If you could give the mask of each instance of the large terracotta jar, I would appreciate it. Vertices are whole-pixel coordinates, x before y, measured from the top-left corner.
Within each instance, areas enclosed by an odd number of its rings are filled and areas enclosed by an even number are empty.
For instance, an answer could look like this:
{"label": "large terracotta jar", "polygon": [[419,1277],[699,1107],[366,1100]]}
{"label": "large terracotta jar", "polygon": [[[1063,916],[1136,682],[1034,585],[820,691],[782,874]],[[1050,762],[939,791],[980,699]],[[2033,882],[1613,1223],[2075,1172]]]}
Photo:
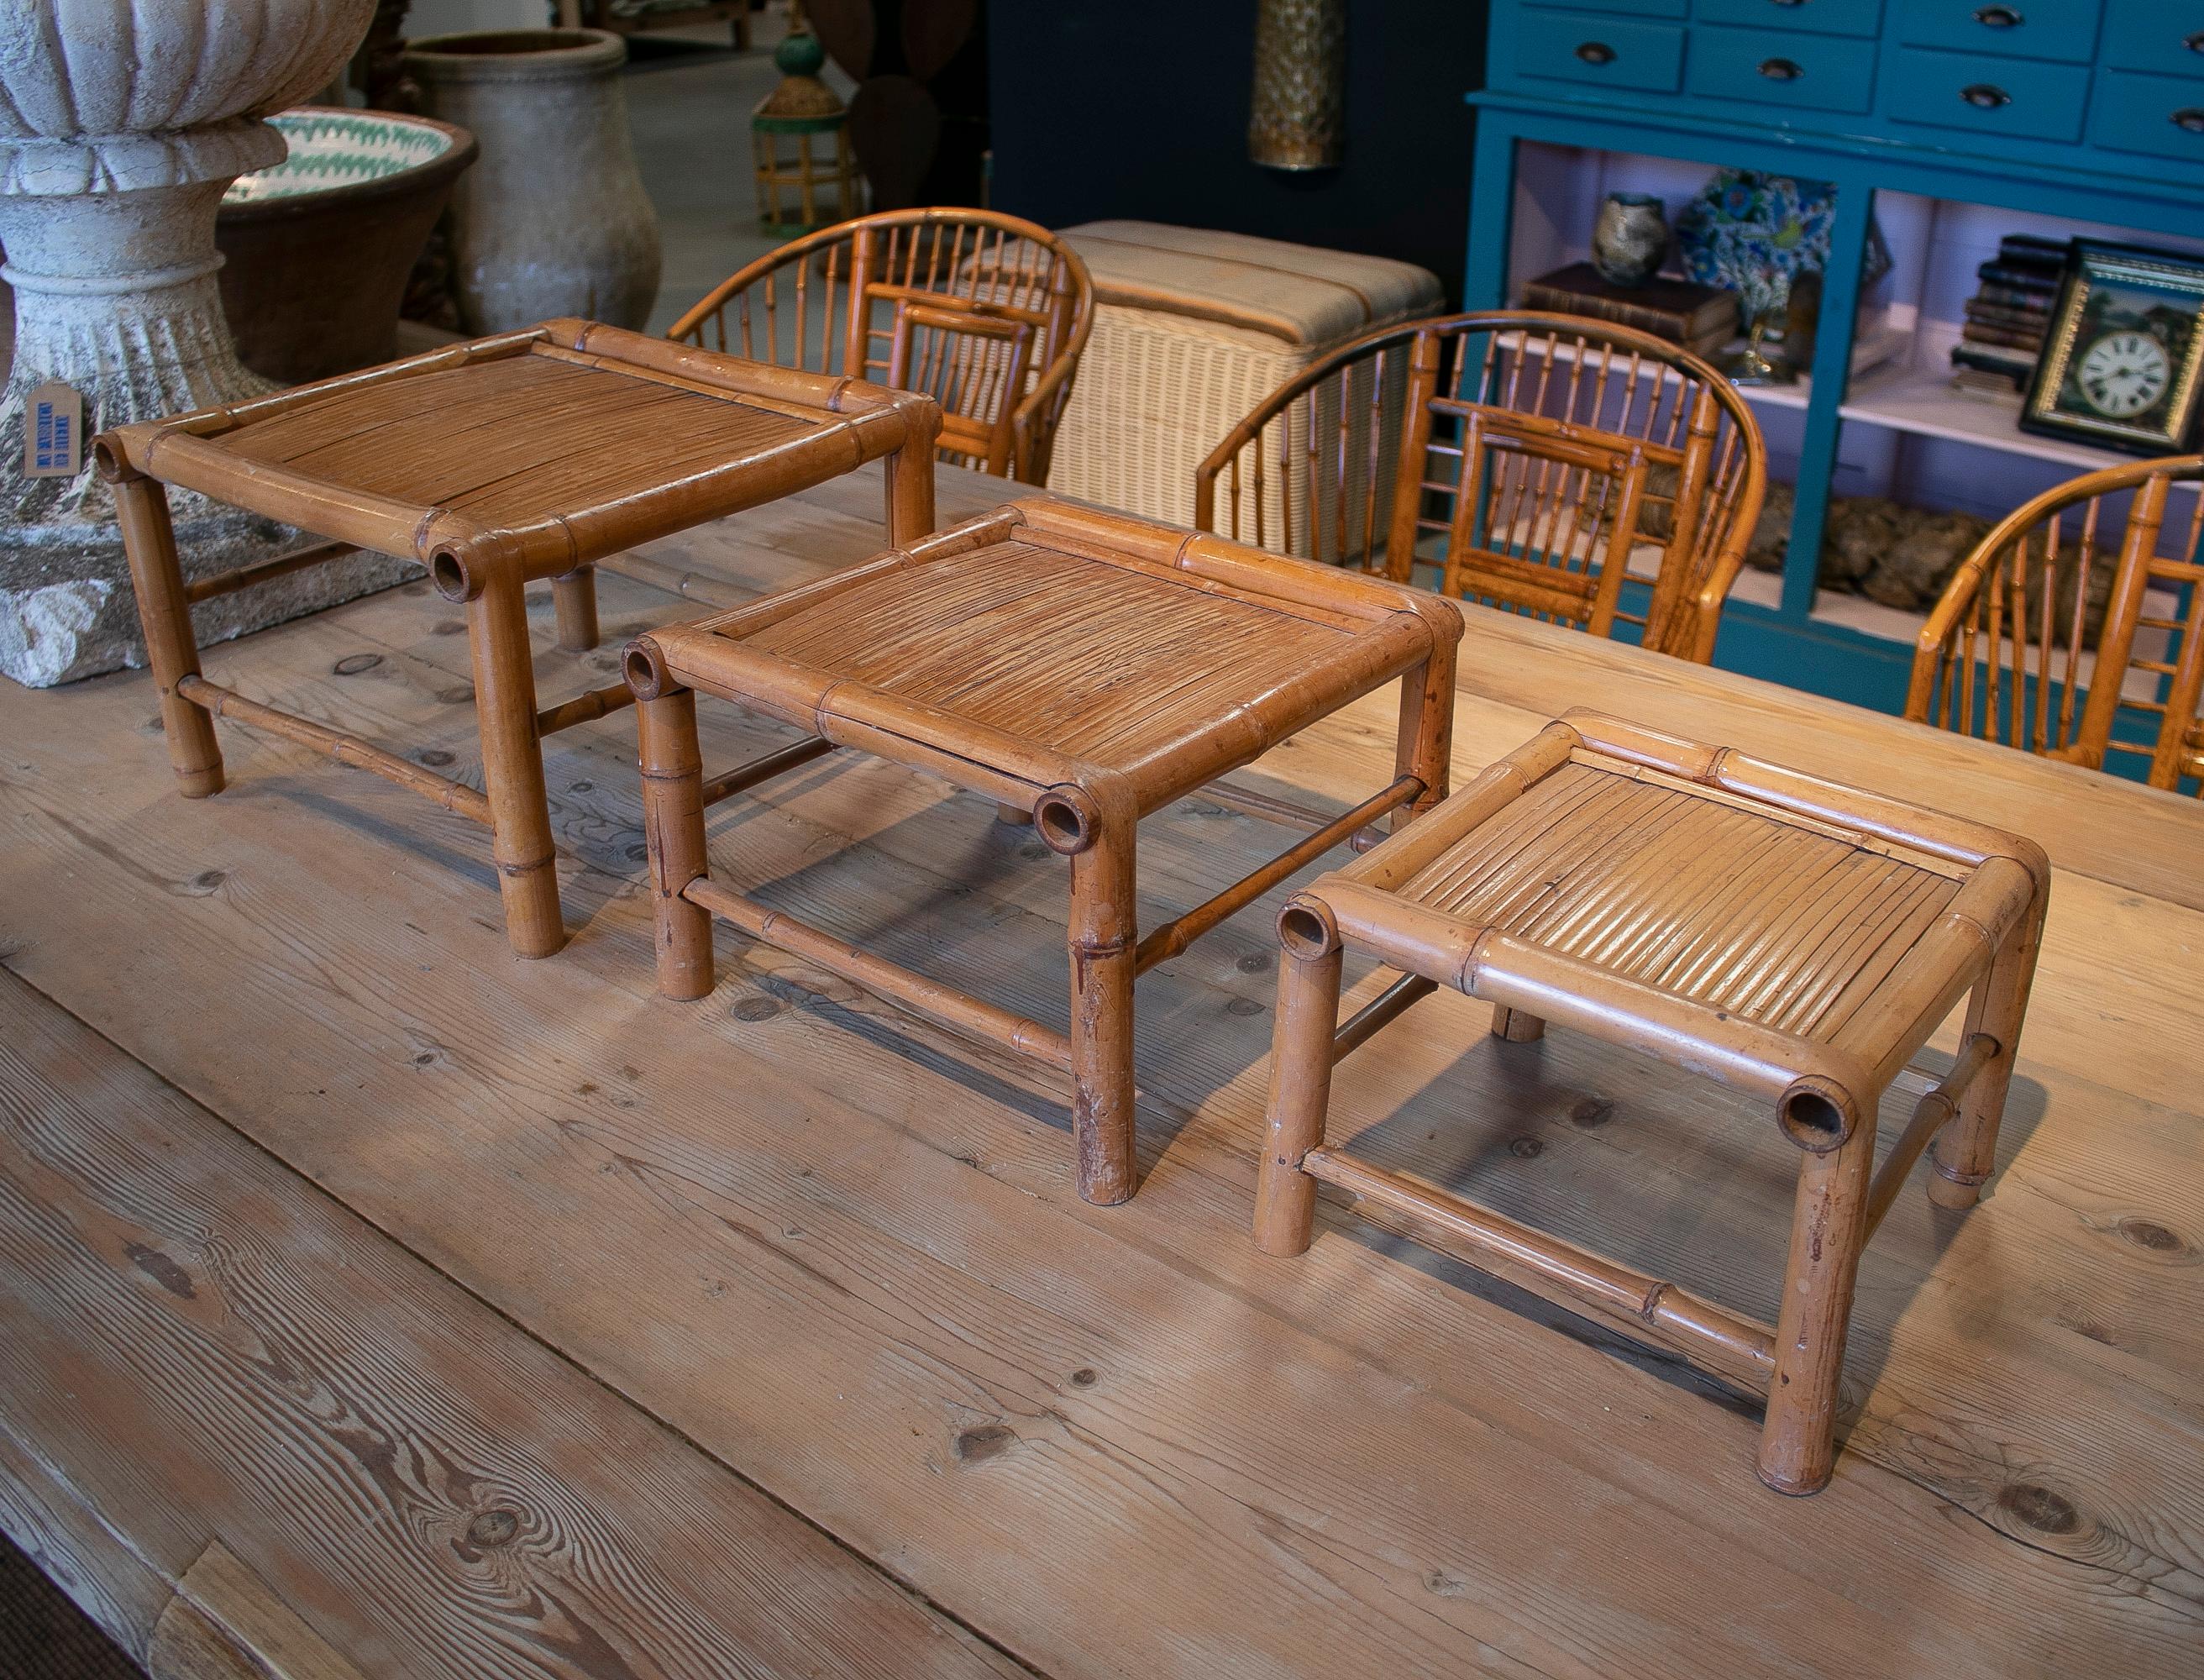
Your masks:
{"label": "large terracotta jar", "polygon": [[409,44],[404,68],[421,88],[427,115],[472,131],[480,146],[479,162],[457,182],[452,199],[454,275],[463,324],[474,334],[509,329],[554,317],[578,316],[630,329],[643,328],[656,299],[661,264],[659,223],[636,166],[620,73],[626,50],[619,36],[599,30],[485,31],[428,38]]}

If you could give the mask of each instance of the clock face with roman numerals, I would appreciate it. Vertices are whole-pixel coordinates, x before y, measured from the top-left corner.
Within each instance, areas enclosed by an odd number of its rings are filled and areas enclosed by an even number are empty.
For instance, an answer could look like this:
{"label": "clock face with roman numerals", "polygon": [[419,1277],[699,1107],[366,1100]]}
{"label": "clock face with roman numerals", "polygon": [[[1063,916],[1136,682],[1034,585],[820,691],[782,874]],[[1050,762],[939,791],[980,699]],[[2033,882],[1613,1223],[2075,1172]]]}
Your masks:
{"label": "clock face with roman numerals", "polygon": [[2168,391],[2172,372],[2171,361],[2162,341],[2151,333],[2123,328],[2102,334],[2088,345],[2076,366],[2075,382],[2083,400],[2091,409],[2110,419],[2132,419],[2154,407]]}

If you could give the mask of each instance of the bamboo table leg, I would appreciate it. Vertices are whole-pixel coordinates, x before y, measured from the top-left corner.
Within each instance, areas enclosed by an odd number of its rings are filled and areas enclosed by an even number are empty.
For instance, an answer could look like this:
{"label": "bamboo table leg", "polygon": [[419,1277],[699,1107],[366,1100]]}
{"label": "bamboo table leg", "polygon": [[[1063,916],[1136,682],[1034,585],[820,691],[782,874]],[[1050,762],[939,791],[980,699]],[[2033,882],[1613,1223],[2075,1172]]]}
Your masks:
{"label": "bamboo table leg", "polygon": [[1319,917],[1306,908],[1289,905],[1280,918],[1283,957],[1278,985],[1273,1063],[1264,1146],[1259,1165],[1254,1220],[1254,1239],[1265,1252],[1283,1256],[1300,1256],[1311,1246],[1317,1181],[1300,1167],[1308,1150],[1322,1143],[1330,1095],[1344,951]]}
{"label": "bamboo table leg", "polygon": [[938,411],[934,411],[932,428],[915,426],[904,446],[883,458],[886,491],[886,533],[891,548],[906,548],[935,530],[934,448],[939,423]]}
{"label": "bamboo table leg", "polygon": [[1876,1135],[1873,1119],[1880,1093],[1866,1093],[1857,1101],[1862,1119],[1846,1141],[1828,1153],[1805,1153],[1798,1173],[1792,1231],[1774,1341],[1774,1362],[1758,1462],[1759,1478],[1779,1493],[1805,1494],[1819,1491],[1831,1478],[1838,1391],[1859,1258],[1865,1238],[1869,1181]]}
{"label": "bamboo table leg", "polygon": [[1994,1167],[1997,1138],[2035,965],[2047,899],[2041,891],[2030,912],[2008,935],[1970,999],[1961,1043],[1980,1032],[1992,1036],[1999,1045],[1998,1055],[1967,1085],[1958,1117],[1930,1146],[1928,1195],[1935,1205],[1959,1211],[1973,1207]]}
{"label": "bamboo table leg", "polygon": [[181,793],[187,798],[205,798],[219,792],[224,785],[223,763],[210,715],[176,692],[182,678],[201,674],[198,654],[181,576],[164,484],[140,475],[127,472],[114,483],[118,514],[151,664],[157,682],[166,742]]}
{"label": "bamboo table leg", "polygon": [[600,637],[594,565],[585,565],[552,581],[559,647],[571,652],[585,652],[598,645]]}
{"label": "bamboo table leg", "polygon": [[[1133,1059],[1134,984],[1136,974],[1135,820],[1102,817],[1088,823],[1087,843],[1072,854],[1068,944],[1071,976],[1071,1032],[1075,1143],[1081,1196],[1093,1204],[1112,1205],[1129,1199],[1137,1183],[1135,1149],[1135,1092]],[[1044,836],[1054,842],[1062,831],[1050,823],[1046,803],[1036,817]]]}
{"label": "bamboo table leg", "polygon": [[493,848],[512,949],[523,958],[547,958],[562,948],[565,940],[536,718],[535,687],[521,581],[501,568],[468,604],[468,624],[487,795],[492,816]]}
{"label": "bamboo table leg", "polygon": [[693,691],[684,688],[638,702],[641,775],[649,865],[654,896],[657,974],[662,996],[687,1001],[708,995],[714,982],[710,912],[681,896],[689,884],[707,872],[701,757]]}

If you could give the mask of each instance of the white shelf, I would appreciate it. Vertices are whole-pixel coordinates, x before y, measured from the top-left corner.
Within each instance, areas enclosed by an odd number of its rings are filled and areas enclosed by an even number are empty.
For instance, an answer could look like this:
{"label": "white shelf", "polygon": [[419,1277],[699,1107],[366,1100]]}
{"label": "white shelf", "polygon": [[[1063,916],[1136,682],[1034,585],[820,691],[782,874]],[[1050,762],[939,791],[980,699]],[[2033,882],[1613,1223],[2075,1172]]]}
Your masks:
{"label": "white shelf", "polygon": [[2022,401],[1960,392],[1951,386],[1948,375],[1893,370],[1856,381],[1850,398],[1839,407],[1841,419],[1915,435],[1945,439],[2052,462],[2084,471],[2130,463],[2136,457],[2076,442],[2025,433],[2017,429]]}

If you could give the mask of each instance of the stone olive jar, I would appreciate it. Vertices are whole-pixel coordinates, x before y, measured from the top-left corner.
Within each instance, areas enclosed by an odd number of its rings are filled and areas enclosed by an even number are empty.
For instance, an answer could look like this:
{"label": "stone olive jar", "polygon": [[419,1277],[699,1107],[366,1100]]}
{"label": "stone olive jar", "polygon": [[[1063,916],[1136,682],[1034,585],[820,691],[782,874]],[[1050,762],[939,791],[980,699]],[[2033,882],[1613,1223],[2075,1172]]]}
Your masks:
{"label": "stone olive jar", "polygon": [[643,329],[655,301],[661,271],[661,232],[635,161],[620,70],[627,54],[618,35],[589,28],[476,32],[426,38],[409,44],[403,66],[421,89],[426,115],[472,131],[481,149],[477,163],[455,183],[452,201],[454,281],[462,324],[472,334],[508,330],[554,317],[578,316],[631,329]]}

